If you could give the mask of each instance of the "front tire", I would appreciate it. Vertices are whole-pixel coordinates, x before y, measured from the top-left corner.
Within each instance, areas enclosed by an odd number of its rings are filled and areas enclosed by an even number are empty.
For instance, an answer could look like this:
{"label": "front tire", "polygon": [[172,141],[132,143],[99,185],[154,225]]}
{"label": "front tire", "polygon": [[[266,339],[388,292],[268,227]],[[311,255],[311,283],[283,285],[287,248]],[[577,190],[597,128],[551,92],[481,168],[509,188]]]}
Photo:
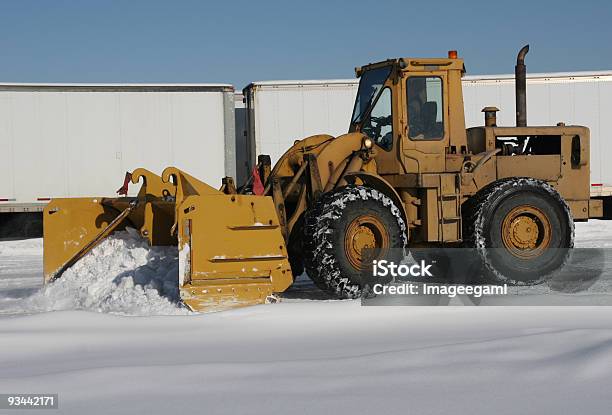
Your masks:
{"label": "front tire", "polygon": [[564,265],[569,258],[574,239],[574,224],[568,205],[554,188],[544,181],[530,178],[510,178],[497,181],[480,190],[474,197],[465,203],[463,208],[464,240],[467,247],[475,250],[484,266],[485,277],[492,282],[519,285],[531,285],[541,283]]}
{"label": "front tire", "polygon": [[323,195],[306,214],[304,232],[305,266],[308,274],[318,287],[340,298],[359,298],[363,288],[361,281],[364,267],[369,267],[368,261],[375,258],[362,258],[362,250],[369,248],[379,249],[377,257],[399,262],[403,256],[403,249],[406,244],[406,226],[400,210],[391,199],[378,191],[367,187],[351,185]]}

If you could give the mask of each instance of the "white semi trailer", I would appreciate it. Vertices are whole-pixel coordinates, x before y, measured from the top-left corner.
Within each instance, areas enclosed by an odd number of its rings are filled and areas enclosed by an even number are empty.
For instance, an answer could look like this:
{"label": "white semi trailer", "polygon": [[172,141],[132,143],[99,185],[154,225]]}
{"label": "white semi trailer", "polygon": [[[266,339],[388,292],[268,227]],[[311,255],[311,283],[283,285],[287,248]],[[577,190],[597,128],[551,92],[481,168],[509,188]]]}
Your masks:
{"label": "white semi trailer", "polygon": [[243,90],[246,106],[247,155],[251,168],[258,154],[270,154],[273,163],[297,140],[312,135],[324,133],[336,136],[347,132],[358,83],[355,79],[343,80],[297,81],[272,81],[251,83]]}
{"label": "white semi trailer", "polygon": [[[356,79],[341,80],[253,82],[244,89],[247,108],[247,138],[249,162],[252,167],[257,154],[269,154],[274,162],[297,139],[320,133],[336,135],[347,132],[358,84]],[[588,126],[591,132],[591,165],[592,195],[612,196],[612,164],[606,161],[612,153],[612,123],[607,122],[607,117],[612,116],[612,71],[568,73],[527,74],[527,104],[528,118],[533,125],[554,125],[558,122]],[[515,116],[514,75],[492,75],[488,76],[467,76],[463,79],[466,127],[482,125],[484,119],[481,110],[486,106],[497,106],[500,110],[497,117],[499,125],[514,125]]]}
{"label": "white semi trailer", "polygon": [[[0,176],[0,238],[12,220],[27,217],[15,213],[29,213],[26,223],[39,230],[39,217],[30,213],[40,211],[51,197],[113,196],[125,171],[141,165],[159,173],[166,165],[175,165],[212,184],[220,184],[220,177],[230,175],[241,185],[248,177],[258,154],[270,154],[274,163],[296,139],[319,133],[338,135],[347,132],[358,83],[356,79],[343,80],[254,82],[243,89],[244,99],[229,84],[0,84]],[[592,196],[612,196],[612,164],[606,162],[611,150],[612,125],[605,120],[612,112],[612,71],[592,72],[529,74],[527,80],[528,116],[531,123],[551,125],[560,122],[585,125],[591,129]],[[467,127],[483,124],[481,110],[485,106],[498,106],[498,125],[514,125],[514,78],[512,74],[486,76],[466,76],[463,80]]]}
{"label": "white semi trailer", "polygon": [[50,198],[101,196],[115,196],[115,191],[121,186],[124,173],[138,167],[144,167],[159,174],[165,166],[176,166],[213,185],[220,184],[223,176],[236,174],[236,145],[234,113],[234,87],[226,84],[0,84],[0,200],[0,235],[13,222],[25,216],[17,213],[40,212]]}

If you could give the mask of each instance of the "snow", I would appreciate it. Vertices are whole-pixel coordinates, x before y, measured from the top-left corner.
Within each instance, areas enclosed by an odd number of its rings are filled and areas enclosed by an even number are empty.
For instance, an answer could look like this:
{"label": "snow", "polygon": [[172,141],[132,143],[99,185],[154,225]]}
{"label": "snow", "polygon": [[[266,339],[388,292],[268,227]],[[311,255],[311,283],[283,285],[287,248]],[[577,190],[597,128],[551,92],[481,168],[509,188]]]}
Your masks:
{"label": "snow", "polygon": [[0,241],[0,315],[8,313],[23,312],[22,304],[24,299],[38,291],[41,285],[42,279],[42,239],[28,239],[30,240],[12,241]]}
{"label": "snow", "polygon": [[[149,247],[146,240],[142,239],[134,229],[118,232],[103,241],[89,254],[69,269],[53,283],[46,286],[12,308],[5,309],[3,313],[23,313],[79,309],[129,315],[188,314],[187,309],[178,305],[178,255],[176,247]],[[8,255],[14,254],[16,247],[5,243]],[[36,254],[40,256],[40,241],[29,242],[36,245]],[[28,247],[30,254],[35,247]],[[0,255],[4,256],[4,251],[0,251]]]}
{"label": "snow", "polygon": [[[98,247],[102,253],[78,270],[82,283],[67,284],[65,294],[76,294],[78,298],[59,307],[65,311],[43,312],[44,306],[24,316],[24,304],[36,297],[41,278],[41,240],[0,241],[0,391],[27,393],[59,393],[60,414],[147,413],[151,414],[198,413],[251,413],[284,414],[294,413],[475,414],[609,413],[612,402],[612,312],[606,307],[361,307],[359,301],[333,301],[301,277],[280,303],[207,314],[141,316],[147,314],[174,314],[179,309],[163,287],[164,277],[151,278],[169,267],[177,251],[149,250],[127,234]],[[609,246],[612,242],[612,222],[593,221],[576,225],[576,247]],[[107,266],[107,275],[121,275],[134,282],[134,288],[109,283],[94,267]],[[139,275],[135,273],[151,260],[158,265]],[[129,299],[144,301],[134,310],[123,303]],[[84,282],[96,284],[95,295],[83,289]],[[111,248],[127,248],[128,253],[119,254]]]}
{"label": "snow", "polygon": [[136,318],[81,312],[60,312],[5,319],[0,326],[3,347],[0,356],[0,390],[58,392],[61,410],[66,414],[141,413],[170,414],[186,412],[209,413],[261,413],[272,414],[303,413],[429,413],[515,414],[568,413],[608,414],[610,405],[609,388],[612,384],[612,323],[609,311],[596,308],[504,308],[448,307],[426,308],[400,307],[361,307],[354,300],[311,303],[297,302],[255,307],[206,315]]}

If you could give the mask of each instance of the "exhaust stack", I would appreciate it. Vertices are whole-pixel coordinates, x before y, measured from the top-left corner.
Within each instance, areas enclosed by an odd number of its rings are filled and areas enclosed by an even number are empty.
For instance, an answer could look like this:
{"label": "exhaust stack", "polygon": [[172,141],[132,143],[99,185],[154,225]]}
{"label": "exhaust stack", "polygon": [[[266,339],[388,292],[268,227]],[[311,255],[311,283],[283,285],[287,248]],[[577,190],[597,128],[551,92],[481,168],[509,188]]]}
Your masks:
{"label": "exhaust stack", "polygon": [[517,63],[515,67],[515,87],[516,109],[516,127],[524,127],[527,125],[526,98],[526,67],[524,63],[525,57],[529,50],[529,45],[525,45],[519,52],[517,56]]}

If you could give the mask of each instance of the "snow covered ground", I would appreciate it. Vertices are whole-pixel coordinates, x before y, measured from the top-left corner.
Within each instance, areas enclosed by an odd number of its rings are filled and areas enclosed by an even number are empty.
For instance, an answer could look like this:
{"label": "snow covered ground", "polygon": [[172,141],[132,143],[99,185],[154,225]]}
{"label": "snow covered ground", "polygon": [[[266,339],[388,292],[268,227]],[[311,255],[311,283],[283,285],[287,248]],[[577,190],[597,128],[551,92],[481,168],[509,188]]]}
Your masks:
{"label": "snow covered ground", "polygon": [[[100,248],[107,254],[82,264],[53,290],[40,291],[42,241],[0,241],[0,393],[59,393],[59,413],[75,414],[144,413],[303,413],[502,414],[609,414],[612,404],[612,307],[362,307],[358,301],[329,301],[305,280],[300,280],[282,303],[208,314],[191,314],[174,304],[172,288],[163,284],[173,271],[173,251],[146,250],[126,235]],[[577,225],[577,246],[612,246],[612,222],[593,221]],[[102,266],[113,276],[111,283],[100,281],[96,268]],[[129,257],[110,249],[129,247]],[[77,283],[81,275],[92,289]]]}

